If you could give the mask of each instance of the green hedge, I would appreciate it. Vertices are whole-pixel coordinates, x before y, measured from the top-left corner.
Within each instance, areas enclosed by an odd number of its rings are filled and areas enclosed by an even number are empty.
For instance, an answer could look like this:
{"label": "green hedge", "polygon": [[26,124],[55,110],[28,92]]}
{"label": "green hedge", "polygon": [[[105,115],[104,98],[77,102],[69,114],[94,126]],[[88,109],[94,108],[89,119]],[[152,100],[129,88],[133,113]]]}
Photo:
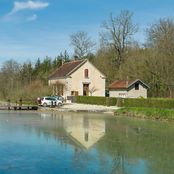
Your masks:
{"label": "green hedge", "polygon": [[97,105],[114,106],[116,105],[120,107],[120,106],[127,107],[143,107],[160,108],[166,108],[170,109],[174,108],[174,99],[161,99],[157,98],[139,99],[128,98],[124,99],[119,99],[119,100],[115,98],[111,97],[104,97],[86,96],[75,96],[74,101],[77,103],[92,104]]}
{"label": "green hedge", "polygon": [[166,108],[170,109],[174,108],[174,99],[160,99],[156,98],[155,100],[155,98],[141,99],[134,99],[130,98],[132,99],[124,99],[124,103],[123,106],[128,107],[144,107],[159,108]]}
{"label": "green hedge", "polygon": [[115,106],[117,102],[117,99],[116,98],[108,97],[103,97],[87,96],[76,96],[74,101],[77,103],[90,104],[100,105],[111,106]]}

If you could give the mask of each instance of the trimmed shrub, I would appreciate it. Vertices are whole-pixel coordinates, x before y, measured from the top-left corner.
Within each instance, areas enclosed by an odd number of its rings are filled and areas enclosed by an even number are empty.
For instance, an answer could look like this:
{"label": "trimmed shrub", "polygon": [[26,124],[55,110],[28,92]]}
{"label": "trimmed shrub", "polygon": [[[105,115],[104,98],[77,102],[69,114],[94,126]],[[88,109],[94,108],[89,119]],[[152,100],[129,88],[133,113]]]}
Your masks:
{"label": "trimmed shrub", "polygon": [[124,107],[142,107],[159,108],[166,108],[170,109],[174,108],[174,99],[168,99],[150,98],[146,99],[140,98],[136,99],[132,98],[127,98],[123,99],[119,98],[118,99],[113,97],[105,97],[87,96],[75,96],[74,99],[75,102],[80,103],[89,104],[100,105],[111,106],[115,106],[117,105],[119,107],[123,106]]}
{"label": "trimmed shrub", "polygon": [[144,107],[159,108],[166,108],[170,109],[174,108],[174,99],[157,99],[153,98],[143,99],[134,99],[130,98],[132,99],[124,99],[124,103],[123,106],[128,107]]}
{"label": "trimmed shrub", "polygon": [[80,103],[87,104],[102,105],[108,106],[112,106],[116,105],[117,101],[117,100],[116,98],[108,97],[104,97],[88,96],[75,96],[75,102]]}
{"label": "trimmed shrub", "polygon": [[76,100],[75,100],[77,103],[90,104],[102,105],[106,105],[106,102],[105,97],[100,97],[86,96],[76,96]]}
{"label": "trimmed shrub", "polygon": [[117,98],[111,97],[105,97],[106,101],[106,106],[116,106],[117,102]]}

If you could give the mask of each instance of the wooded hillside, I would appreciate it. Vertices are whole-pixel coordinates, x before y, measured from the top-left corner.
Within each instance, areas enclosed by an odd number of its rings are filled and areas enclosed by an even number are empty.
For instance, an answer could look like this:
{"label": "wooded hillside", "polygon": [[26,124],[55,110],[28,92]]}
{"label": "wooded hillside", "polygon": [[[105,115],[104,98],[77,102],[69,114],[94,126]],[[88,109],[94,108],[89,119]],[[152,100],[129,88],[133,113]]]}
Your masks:
{"label": "wooded hillside", "polygon": [[74,49],[74,55],[70,56],[66,51],[55,58],[47,57],[43,59],[37,59],[35,63],[30,62],[20,63],[10,59],[8,61],[4,62],[0,70],[0,96],[2,99],[23,97],[32,99],[38,96],[52,94],[47,84],[49,75],[63,63],[72,59],[82,59],[87,58],[107,76],[107,83],[106,90],[108,85],[108,84],[117,79],[140,79],[147,83],[150,87],[149,94],[150,97],[174,97],[174,20],[168,18],[160,19],[146,29],[146,40],[144,44],[140,44],[136,41],[134,36],[138,30],[138,25],[133,23],[133,14],[128,11],[124,11],[119,14],[121,15],[115,17],[111,14],[108,19],[102,23],[102,32],[100,32],[100,45],[97,50],[95,44],[92,38],[88,36],[88,33],[82,31],[74,33],[70,36],[71,44]]}

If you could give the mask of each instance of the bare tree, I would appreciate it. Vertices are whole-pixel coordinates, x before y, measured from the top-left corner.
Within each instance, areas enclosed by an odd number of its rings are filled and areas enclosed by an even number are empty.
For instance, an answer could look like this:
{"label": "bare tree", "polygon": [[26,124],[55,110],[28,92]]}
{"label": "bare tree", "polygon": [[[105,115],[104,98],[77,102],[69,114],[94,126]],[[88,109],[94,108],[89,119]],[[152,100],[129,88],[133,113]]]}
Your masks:
{"label": "bare tree", "polygon": [[[158,89],[163,88],[164,93],[167,97],[173,97],[174,87],[174,82],[173,84],[174,78],[173,76],[174,72],[174,60],[173,62],[174,54],[174,20],[169,18],[163,18],[165,19],[161,19],[153,24],[151,26],[147,31],[148,41],[147,45],[155,52],[155,56],[156,56],[154,65],[151,69],[150,71],[153,75],[155,80],[157,80],[158,85],[157,87]],[[152,64],[154,59],[150,59],[150,64]],[[157,96],[159,96],[159,93],[157,93]],[[167,92],[169,94],[166,95]]]}
{"label": "bare tree", "polygon": [[70,34],[71,44],[74,48],[74,52],[75,56],[76,56],[80,59],[85,57],[86,56],[90,53],[91,53],[92,50],[95,45],[95,44],[92,40],[88,35],[88,33],[83,31],[78,31],[80,32],[75,33],[71,35]]}
{"label": "bare tree", "polygon": [[94,92],[98,91],[97,90],[94,85],[93,87],[89,89],[90,96],[92,96]]}
{"label": "bare tree", "polygon": [[113,49],[115,53],[115,57],[114,59],[118,69],[119,68],[120,68],[121,63],[124,61],[126,52],[131,42],[132,38],[132,37],[137,31],[138,30],[137,25],[132,22],[133,13],[128,11],[122,11],[117,17],[113,17],[112,14],[110,16],[108,21],[104,21],[104,22],[101,27],[105,29],[105,31],[101,33],[101,35],[103,43],[107,44],[108,45]]}
{"label": "bare tree", "polygon": [[148,40],[148,45],[151,47],[158,49],[158,51],[161,53],[165,53],[163,54],[168,55],[173,57],[174,50],[173,52],[174,44],[174,21],[173,19],[166,18],[162,19],[161,19],[157,22],[151,25],[151,27],[147,30]]}
{"label": "bare tree", "polygon": [[5,61],[3,65],[2,64],[1,72],[4,82],[4,83],[0,85],[5,85],[5,87],[7,91],[12,90],[13,90],[14,87],[17,86],[19,78],[20,66],[16,61],[12,60],[7,60],[9,61]]}

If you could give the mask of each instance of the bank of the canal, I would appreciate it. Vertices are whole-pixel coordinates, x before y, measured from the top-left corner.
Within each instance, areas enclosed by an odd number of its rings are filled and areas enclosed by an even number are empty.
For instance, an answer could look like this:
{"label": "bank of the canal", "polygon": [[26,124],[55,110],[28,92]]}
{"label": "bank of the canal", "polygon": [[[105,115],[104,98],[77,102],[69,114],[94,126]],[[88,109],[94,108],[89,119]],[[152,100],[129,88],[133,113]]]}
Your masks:
{"label": "bank of the canal", "polygon": [[[80,112],[99,113],[105,113],[113,115],[119,115],[131,117],[142,118],[148,119],[157,120],[174,121],[174,109],[170,108],[163,108],[143,107],[123,107],[111,106],[97,105],[93,104],[73,103],[65,103],[61,106],[57,107],[50,108],[52,107],[38,107],[38,111],[41,112]],[[7,104],[7,102],[0,102],[0,106],[8,105]]]}
{"label": "bank of the canal", "polygon": [[115,115],[124,115],[130,117],[144,118],[149,119],[161,120],[170,121],[174,121],[174,109],[160,108],[153,108],[137,107],[123,107],[125,108],[121,108],[115,111]]}
{"label": "bank of the canal", "polygon": [[65,103],[65,104],[59,107],[52,108],[48,107],[41,107],[40,106],[39,111],[43,111],[43,112],[47,111],[62,112],[87,112],[102,113],[106,113],[114,115],[115,111],[119,109],[119,107],[115,106],[111,106],[95,105],[87,104],[71,103]]}

